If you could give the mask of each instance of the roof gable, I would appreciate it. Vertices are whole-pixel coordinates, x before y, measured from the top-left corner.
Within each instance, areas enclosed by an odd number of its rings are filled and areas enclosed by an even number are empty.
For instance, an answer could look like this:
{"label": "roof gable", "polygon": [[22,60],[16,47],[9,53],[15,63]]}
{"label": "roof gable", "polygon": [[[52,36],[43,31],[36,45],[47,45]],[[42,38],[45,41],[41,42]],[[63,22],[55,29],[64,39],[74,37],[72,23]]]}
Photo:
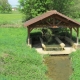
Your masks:
{"label": "roof gable", "polygon": [[49,11],[45,13],[44,13],[41,15],[31,19],[25,22],[24,25],[25,27],[30,26],[45,19],[46,18],[50,18],[48,17],[53,16],[62,20],[63,19],[64,19],[63,22],[67,21],[68,22],[70,23],[71,21],[71,23],[77,25],[75,26],[80,26],[80,23],[79,23],[68,17],[60,13],[55,10],[50,10],[52,11]]}

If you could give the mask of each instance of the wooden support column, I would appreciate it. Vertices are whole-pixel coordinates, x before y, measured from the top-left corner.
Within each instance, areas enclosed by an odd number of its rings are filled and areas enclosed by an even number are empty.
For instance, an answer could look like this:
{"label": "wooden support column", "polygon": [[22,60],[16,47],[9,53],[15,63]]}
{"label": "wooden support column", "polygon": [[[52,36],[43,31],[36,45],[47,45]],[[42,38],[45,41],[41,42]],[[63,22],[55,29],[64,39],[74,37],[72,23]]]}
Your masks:
{"label": "wooden support column", "polygon": [[56,21],[54,17],[53,19],[53,26],[55,26],[55,21]]}
{"label": "wooden support column", "polygon": [[70,29],[70,37],[72,40],[72,26]]}
{"label": "wooden support column", "polygon": [[29,46],[30,44],[30,28],[28,26],[28,35],[27,42]]}
{"label": "wooden support column", "polygon": [[66,26],[66,31],[65,36],[69,35],[68,34],[68,28]]}
{"label": "wooden support column", "polygon": [[77,28],[77,45],[79,42],[79,28]]}

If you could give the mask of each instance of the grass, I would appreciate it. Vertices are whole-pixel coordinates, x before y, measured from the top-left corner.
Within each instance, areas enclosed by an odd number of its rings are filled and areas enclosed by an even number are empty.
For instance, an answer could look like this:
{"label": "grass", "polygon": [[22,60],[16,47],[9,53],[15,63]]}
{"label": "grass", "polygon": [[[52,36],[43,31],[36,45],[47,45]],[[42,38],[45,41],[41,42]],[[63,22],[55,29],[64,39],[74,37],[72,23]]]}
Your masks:
{"label": "grass", "polygon": [[22,14],[21,14],[17,12],[14,13],[13,11],[13,14],[0,14],[0,27],[18,27],[22,26]]}
{"label": "grass", "polygon": [[72,59],[72,64],[73,72],[71,78],[70,76],[70,80],[80,80],[80,50],[76,50],[78,51],[74,52],[70,55]]}
{"label": "grass", "polygon": [[0,28],[0,80],[48,80],[46,76],[45,77],[45,73],[47,69],[45,65],[43,64],[43,60],[42,56],[35,51],[35,49],[33,49],[29,48],[26,44],[26,29],[22,28]]}
{"label": "grass", "polygon": [[[72,75],[71,75],[70,80],[80,80],[80,50],[77,50],[77,51],[70,54],[70,57],[71,57],[72,61],[71,62],[72,63],[73,72]],[[73,30],[73,36],[74,38],[76,37],[76,34],[75,31]],[[80,19],[74,19],[80,23]],[[79,40],[79,44],[80,44],[80,40]],[[79,32],[79,35],[80,35],[80,32]],[[80,36],[79,36],[79,39],[80,39]],[[80,29],[79,30],[80,31]]]}
{"label": "grass", "polygon": [[[0,14],[0,80],[49,80],[45,75],[45,71],[46,73],[47,69],[43,62],[43,57],[34,50],[36,49],[32,49],[27,46],[26,43],[27,34],[26,29],[21,27],[22,26],[22,14],[21,14],[17,12],[13,12],[13,14]],[[79,65],[80,61],[80,57],[79,59],[80,54],[80,50],[79,50],[75,52],[74,52],[70,55],[72,58],[72,66],[74,70],[74,71],[70,79],[71,80],[79,80],[80,78],[80,63]],[[80,22],[80,19],[76,19],[76,20]],[[19,27],[21,28],[11,28],[13,27]],[[34,29],[32,33],[36,32],[35,31]],[[4,28],[4,27],[8,27],[9,28]],[[75,33],[72,34],[75,35]]]}

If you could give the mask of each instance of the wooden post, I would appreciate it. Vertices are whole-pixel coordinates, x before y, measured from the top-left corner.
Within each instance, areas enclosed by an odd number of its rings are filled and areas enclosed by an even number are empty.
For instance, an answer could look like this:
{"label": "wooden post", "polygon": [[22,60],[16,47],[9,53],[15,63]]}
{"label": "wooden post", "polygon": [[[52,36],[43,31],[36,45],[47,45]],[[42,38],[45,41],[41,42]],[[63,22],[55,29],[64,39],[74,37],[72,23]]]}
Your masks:
{"label": "wooden post", "polygon": [[67,28],[66,26],[66,30],[65,33],[66,31],[65,35],[66,37],[68,33]]}
{"label": "wooden post", "polygon": [[30,45],[30,28],[28,28],[28,41],[27,39],[28,43],[27,41],[28,45]]}
{"label": "wooden post", "polygon": [[53,18],[53,26],[55,26],[55,18]]}
{"label": "wooden post", "polygon": [[79,28],[77,28],[77,45],[79,42]]}
{"label": "wooden post", "polygon": [[70,37],[72,40],[72,26],[70,29]]}

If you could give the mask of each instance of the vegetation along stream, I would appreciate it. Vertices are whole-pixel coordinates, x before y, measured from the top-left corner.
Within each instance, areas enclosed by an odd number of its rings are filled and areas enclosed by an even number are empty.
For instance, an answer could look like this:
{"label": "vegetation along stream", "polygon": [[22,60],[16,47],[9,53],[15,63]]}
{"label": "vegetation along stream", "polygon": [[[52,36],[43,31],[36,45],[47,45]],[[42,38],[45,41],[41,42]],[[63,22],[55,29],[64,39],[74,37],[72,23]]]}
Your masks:
{"label": "vegetation along stream", "polygon": [[69,80],[70,74],[71,76],[72,70],[69,56],[67,55],[59,55],[57,56],[50,56],[45,58],[45,63],[48,67],[48,70],[47,75],[53,80]]}

